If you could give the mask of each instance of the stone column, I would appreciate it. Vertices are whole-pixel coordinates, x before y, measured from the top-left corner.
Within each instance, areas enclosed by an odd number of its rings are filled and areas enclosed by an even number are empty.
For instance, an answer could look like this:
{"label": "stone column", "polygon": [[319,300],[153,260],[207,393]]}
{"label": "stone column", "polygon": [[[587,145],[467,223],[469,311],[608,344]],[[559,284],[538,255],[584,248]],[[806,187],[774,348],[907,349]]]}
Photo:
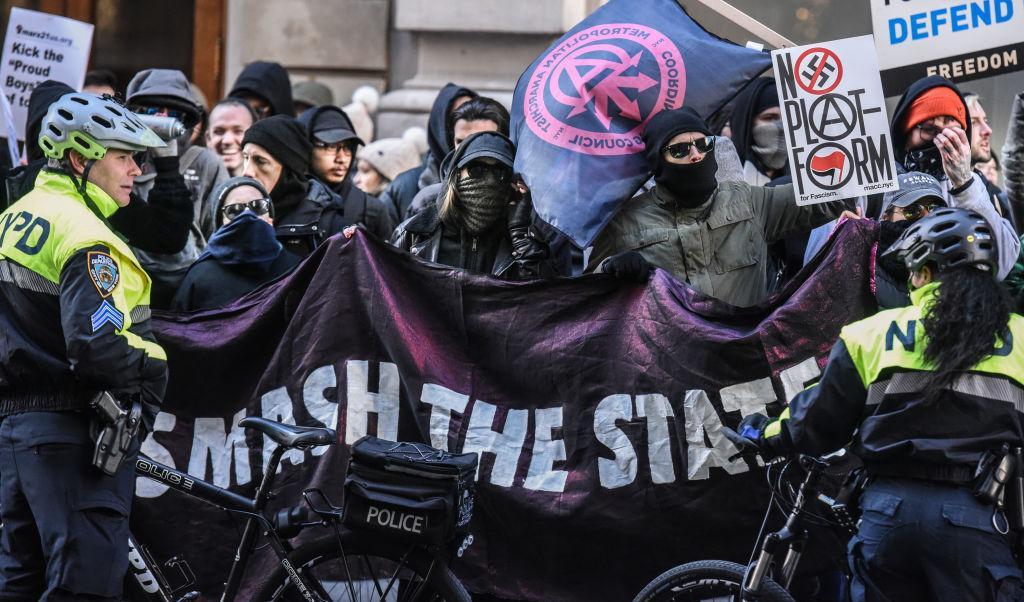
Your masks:
{"label": "stone column", "polygon": [[277,61],[288,69],[293,81],[315,79],[330,87],[334,93],[336,104],[343,106],[350,102],[353,89],[368,83],[381,91],[386,87],[390,0],[227,0],[225,94],[246,63],[257,60]]}
{"label": "stone column", "polygon": [[392,47],[392,56],[404,63],[415,64],[414,70],[407,65],[392,65],[391,91],[382,97],[377,125],[379,136],[399,136],[408,127],[415,125],[425,126],[428,114],[438,90],[449,82],[460,84],[510,105],[514,88],[519,76],[548,45],[602,4],[604,0],[519,0],[511,3],[505,0],[394,0],[394,32],[399,43]]}

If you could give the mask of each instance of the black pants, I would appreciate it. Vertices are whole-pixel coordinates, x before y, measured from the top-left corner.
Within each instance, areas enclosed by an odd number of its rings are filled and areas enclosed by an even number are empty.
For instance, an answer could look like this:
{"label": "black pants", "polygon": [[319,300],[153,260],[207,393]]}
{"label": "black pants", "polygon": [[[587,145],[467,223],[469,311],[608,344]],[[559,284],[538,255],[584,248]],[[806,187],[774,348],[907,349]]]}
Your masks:
{"label": "black pants", "polygon": [[134,488],[134,456],[125,462],[116,477],[109,477],[91,465],[92,445],[89,435],[90,414],[75,412],[31,412],[4,417],[0,423],[0,516],[3,526],[0,536],[0,600],[114,600],[120,597],[127,566],[128,519]]}
{"label": "black pants", "polygon": [[[852,574],[851,598],[855,602],[1010,602],[1024,599],[1021,570],[1013,557],[1010,537],[999,533],[993,523],[993,508],[976,501],[968,487],[937,484],[909,479],[880,478],[866,489],[860,501],[863,513],[858,532],[849,545]],[[1005,518],[998,516],[995,523],[1005,527]]]}

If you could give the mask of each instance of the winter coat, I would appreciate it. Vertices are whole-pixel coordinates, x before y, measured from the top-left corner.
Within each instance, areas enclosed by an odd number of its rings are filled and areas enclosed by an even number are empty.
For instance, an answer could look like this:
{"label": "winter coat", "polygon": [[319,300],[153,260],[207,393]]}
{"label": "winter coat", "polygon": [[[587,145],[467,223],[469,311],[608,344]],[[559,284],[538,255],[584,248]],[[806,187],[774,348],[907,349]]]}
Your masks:
{"label": "winter coat", "polygon": [[634,250],[640,252],[648,262],[667,271],[699,291],[739,307],[752,306],[764,301],[768,295],[766,264],[769,243],[809,230],[838,216],[844,210],[844,203],[839,201],[803,206],[797,206],[791,184],[770,188],[750,186],[744,182],[721,182],[708,201],[694,208],[681,208],[661,186],[629,200],[595,241],[589,264],[589,271],[600,271],[603,260],[616,254]]}
{"label": "winter coat", "polygon": [[348,226],[356,225],[357,221],[348,218],[345,214],[345,209],[339,196],[317,179],[309,179],[305,198],[285,214],[275,216],[274,223],[277,238],[285,248],[303,259],[329,237],[339,233]]}
{"label": "winter coat", "polygon": [[392,244],[428,261],[466,270],[472,273],[489,275],[510,280],[557,276],[560,272],[554,260],[531,261],[514,259],[512,255],[512,242],[505,228],[491,236],[475,237],[453,230],[441,221],[436,202],[425,207],[423,211],[409,218],[397,227]]}
{"label": "winter coat", "polygon": [[274,228],[250,213],[243,215],[222,227],[214,234],[207,249],[187,272],[174,298],[171,308],[176,311],[194,311],[224,306],[289,272],[302,261],[299,257],[285,250],[280,242],[275,239]]}
{"label": "winter coat", "polygon": [[1002,150],[1003,185],[1010,204],[1017,217],[1017,224],[1024,228],[1024,91],[1015,97],[1011,112],[1007,134]]}

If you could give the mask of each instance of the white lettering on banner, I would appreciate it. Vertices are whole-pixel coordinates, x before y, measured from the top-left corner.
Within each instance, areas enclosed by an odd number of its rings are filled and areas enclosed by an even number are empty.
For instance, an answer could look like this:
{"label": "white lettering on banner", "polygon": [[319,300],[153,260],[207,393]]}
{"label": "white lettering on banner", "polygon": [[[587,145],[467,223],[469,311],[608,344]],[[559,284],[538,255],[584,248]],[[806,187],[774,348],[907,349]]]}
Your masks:
{"label": "white lettering on banner", "polygon": [[479,480],[483,454],[487,453],[495,455],[490,477],[490,483],[508,488],[513,485],[518,463],[526,437],[529,414],[527,410],[508,409],[501,431],[496,431],[494,425],[497,406],[476,399],[470,414],[469,425],[462,451],[466,453],[481,453],[481,461],[477,468],[477,476]]}
{"label": "white lettering on banner", "polygon": [[[187,473],[205,480],[209,480],[218,487],[227,488],[231,483],[232,460],[234,460],[235,476],[236,484],[243,485],[251,481],[248,450],[245,439],[244,429],[238,426],[238,422],[246,417],[246,409],[242,408],[230,421],[230,425],[226,426],[223,418],[195,417],[193,442]],[[206,478],[208,461],[212,469],[212,479]]]}
{"label": "white lettering on banner", "polygon": [[367,513],[366,523],[370,523],[375,522],[381,526],[418,534],[422,533],[424,517],[422,516],[403,513],[387,508],[378,508],[375,506],[369,506]]}
{"label": "white lettering on banner", "polygon": [[[706,392],[702,390],[691,390],[686,392],[684,403],[686,419],[687,457],[688,462],[687,473],[688,480],[701,480],[710,478],[709,467],[722,467],[730,474],[737,474],[750,470],[742,457],[730,462],[729,458],[739,454],[738,448],[723,435],[721,421]],[[705,435],[712,447],[705,446]]]}
{"label": "white lettering on banner", "polygon": [[604,487],[612,489],[630,484],[635,480],[638,470],[636,453],[629,438],[616,424],[618,420],[628,421],[632,419],[632,400],[629,394],[616,394],[604,398],[598,405],[595,411],[594,424],[595,438],[614,453],[614,459],[598,458],[598,468],[600,484]]}
{"label": "white lettering on banner", "polygon": [[[266,419],[280,422],[291,425],[295,425],[293,403],[285,387],[281,387],[264,394],[261,398],[261,416]],[[285,452],[277,469],[278,474],[286,461],[296,466],[304,461],[303,450],[291,449]],[[264,471],[268,465],[271,455],[278,445],[268,436],[264,435],[262,461]]]}
{"label": "white lettering on banner", "polygon": [[[176,422],[176,417],[172,414],[164,412],[159,412],[156,417],[154,423],[154,432],[141,443],[140,452],[155,461],[168,466],[174,467],[174,459],[168,450],[156,440],[154,434],[160,432],[169,432],[174,429]],[[136,481],[135,495],[139,498],[153,498],[158,497],[167,491],[169,487],[157,481],[142,477],[138,477]]]}
{"label": "white lettering on banner", "polygon": [[567,470],[554,470],[554,463],[567,460],[565,444],[563,439],[554,437],[553,430],[561,428],[563,423],[563,408],[559,406],[550,408],[541,408],[534,410],[535,424],[533,452],[527,476],[523,486],[527,489],[540,491],[563,492],[568,475]]}
{"label": "white lettering on banner", "polygon": [[[329,365],[314,369],[308,376],[303,386],[303,400],[307,410],[312,418],[322,423],[329,428],[338,429],[338,411],[339,405],[336,399],[329,399],[326,393],[327,389],[337,388],[337,380],[334,367]],[[330,446],[319,446],[310,450],[313,456],[323,455]]]}
{"label": "white lettering on banner", "polygon": [[432,406],[429,427],[431,445],[436,448],[448,451],[452,449],[449,445],[449,433],[453,411],[464,415],[469,399],[468,395],[458,393],[440,385],[427,383],[423,385],[420,402]]}
{"label": "white lettering on banner", "polygon": [[348,445],[368,434],[369,414],[374,413],[377,417],[377,427],[375,436],[388,440],[397,440],[400,397],[400,380],[397,365],[387,362],[379,362],[379,377],[377,393],[368,392],[369,363],[364,361],[348,361],[346,366],[347,374],[347,399],[345,441]]}
{"label": "white lettering on banner", "polygon": [[1018,66],[1018,51],[1014,50],[1000,53],[994,53],[988,56],[980,56],[954,61],[950,63],[942,63],[928,66],[926,72],[928,76],[938,75],[953,80],[967,76],[999,70],[1005,66]]}
{"label": "white lettering on banner", "polygon": [[653,484],[673,483],[676,479],[675,469],[672,453],[668,418],[675,416],[667,397],[659,394],[636,395],[636,407],[638,415],[647,419],[648,437],[648,455]]}
{"label": "white lettering on banner", "polygon": [[806,388],[809,383],[821,375],[821,371],[815,358],[808,358],[802,362],[785,370],[780,373],[780,378],[782,385],[787,405],[798,394]]}

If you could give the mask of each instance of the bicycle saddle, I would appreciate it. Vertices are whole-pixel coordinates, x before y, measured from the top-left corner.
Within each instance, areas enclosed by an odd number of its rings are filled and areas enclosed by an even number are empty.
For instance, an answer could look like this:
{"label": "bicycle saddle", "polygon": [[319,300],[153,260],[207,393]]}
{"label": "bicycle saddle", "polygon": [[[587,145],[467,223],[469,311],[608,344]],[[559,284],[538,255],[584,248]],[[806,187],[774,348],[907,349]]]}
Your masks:
{"label": "bicycle saddle", "polygon": [[244,428],[252,428],[265,434],[282,447],[292,448],[321,446],[334,444],[337,440],[337,434],[335,430],[323,427],[309,427],[290,425],[257,417],[248,417],[239,421],[238,425]]}

